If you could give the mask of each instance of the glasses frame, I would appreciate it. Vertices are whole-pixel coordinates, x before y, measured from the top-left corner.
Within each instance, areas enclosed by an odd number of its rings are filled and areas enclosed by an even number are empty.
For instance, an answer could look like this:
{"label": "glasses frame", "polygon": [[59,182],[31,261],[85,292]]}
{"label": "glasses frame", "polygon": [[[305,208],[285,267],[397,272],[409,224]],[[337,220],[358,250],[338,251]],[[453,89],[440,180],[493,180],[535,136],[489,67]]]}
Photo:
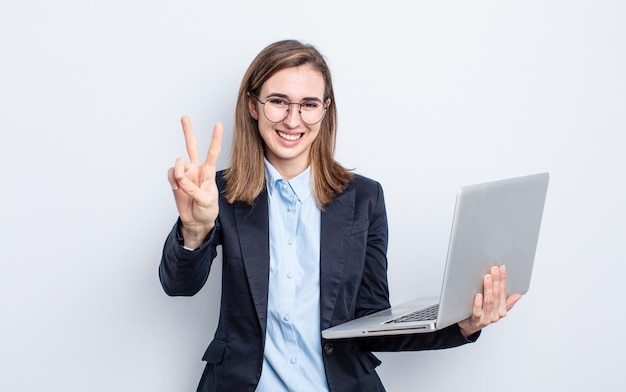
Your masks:
{"label": "glasses frame", "polygon": [[321,117],[317,122],[313,123],[309,123],[304,120],[302,116],[302,105],[306,105],[306,102],[286,102],[288,106],[284,118],[278,121],[274,121],[269,118],[265,112],[265,104],[270,100],[266,100],[264,103],[257,95],[250,93],[247,95],[254,97],[257,101],[263,105],[263,113],[267,120],[275,124],[283,122],[289,115],[290,110],[292,105],[299,105],[299,109],[298,112],[303,123],[309,125],[315,125],[320,123],[324,119],[326,114],[329,107],[330,106],[323,102],[323,113]]}

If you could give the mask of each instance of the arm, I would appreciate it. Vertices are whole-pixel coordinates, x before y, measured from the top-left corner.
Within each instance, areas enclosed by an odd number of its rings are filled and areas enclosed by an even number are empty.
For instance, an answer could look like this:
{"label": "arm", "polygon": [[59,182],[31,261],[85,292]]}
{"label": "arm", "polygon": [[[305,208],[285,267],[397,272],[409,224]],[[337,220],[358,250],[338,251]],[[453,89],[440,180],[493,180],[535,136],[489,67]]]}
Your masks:
{"label": "arm", "polygon": [[219,231],[217,224],[219,209],[219,194],[216,183],[216,163],[220,152],[223,129],[219,123],[215,126],[211,143],[205,161],[199,161],[196,141],[190,119],[186,116],[181,119],[189,160],[178,158],[174,166],[168,170],[168,180],[172,188],[178,212],[180,218],[166,239],[159,271],[161,282],[166,293],[170,295],[193,295],[201,288],[207,278],[211,263],[216,254],[216,235]]}
{"label": "arm", "polygon": [[404,351],[438,349],[454,347],[477,340],[483,328],[498,321],[505,316],[522,296],[518,294],[507,296],[506,285],[506,266],[494,266],[489,273],[484,276],[483,285],[483,292],[476,295],[474,301],[473,315],[467,319],[436,332],[423,334],[405,335],[399,335],[380,338],[364,338],[362,345],[372,351]]}
{"label": "arm", "polygon": [[385,309],[390,306],[387,276],[387,267],[388,225],[383,191],[381,185],[377,183],[377,193],[371,203],[369,215],[369,226],[367,234],[367,242],[365,252],[365,260],[363,270],[362,280],[358,289],[355,311],[355,317],[361,317],[379,310]]}
{"label": "arm", "polygon": [[184,241],[181,236],[180,231],[180,219],[174,227],[166,239],[163,250],[161,262],[159,268],[159,277],[163,288],[166,293],[171,296],[190,296],[196,294],[203,286],[208,276],[212,262],[216,255],[216,247],[219,242],[218,238],[219,227],[219,223],[216,223],[207,240],[198,248],[194,250],[185,249],[183,245]]}
{"label": "arm", "polygon": [[223,130],[222,124],[218,123],[214,129],[211,143],[204,163],[199,161],[196,141],[190,119],[186,116],[181,119],[189,161],[182,157],[177,159],[174,166],[168,170],[168,180],[172,188],[177,208],[180,218],[180,230],[185,246],[192,249],[199,247],[212,229],[217,218],[219,210],[218,203],[219,194],[216,183],[216,164],[220,153]]}

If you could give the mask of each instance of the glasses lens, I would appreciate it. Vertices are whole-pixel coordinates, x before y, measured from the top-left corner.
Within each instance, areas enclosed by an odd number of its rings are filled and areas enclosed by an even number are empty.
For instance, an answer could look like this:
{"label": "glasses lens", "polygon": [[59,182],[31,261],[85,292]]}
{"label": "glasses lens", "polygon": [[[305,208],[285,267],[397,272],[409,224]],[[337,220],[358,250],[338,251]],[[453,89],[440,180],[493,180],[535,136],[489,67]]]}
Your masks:
{"label": "glasses lens", "polygon": [[309,103],[304,103],[300,105],[300,112],[302,120],[307,124],[311,125],[316,124],[322,120],[324,116],[326,109],[321,103],[317,102],[311,102]]}
{"label": "glasses lens", "polygon": [[265,102],[264,107],[264,113],[268,120],[275,123],[283,121],[287,116],[289,108],[289,105],[287,101],[276,99],[270,99]]}

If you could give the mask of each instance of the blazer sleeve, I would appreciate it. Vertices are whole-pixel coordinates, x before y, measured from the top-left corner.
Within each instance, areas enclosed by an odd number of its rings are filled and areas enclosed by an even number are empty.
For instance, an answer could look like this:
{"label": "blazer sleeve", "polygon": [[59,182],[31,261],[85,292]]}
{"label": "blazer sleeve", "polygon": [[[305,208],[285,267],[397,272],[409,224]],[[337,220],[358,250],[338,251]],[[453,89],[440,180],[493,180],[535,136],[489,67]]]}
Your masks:
{"label": "blazer sleeve", "polygon": [[163,249],[161,261],[159,267],[159,278],[164,291],[171,296],[191,296],[197,293],[203,286],[207,280],[211,265],[217,254],[216,248],[219,241],[219,237],[220,229],[218,219],[215,226],[203,244],[198,248],[194,250],[185,249],[182,245],[182,237],[180,233],[180,218],[176,223],[166,239]]}
{"label": "blazer sleeve", "polygon": [[376,189],[369,198],[368,226],[366,238],[365,259],[361,281],[358,291],[355,310],[355,314],[356,318],[390,307],[387,274],[387,261],[388,227],[384,197],[382,186],[376,182]]}
{"label": "blazer sleeve", "polygon": [[441,330],[427,333],[421,333],[401,335],[394,335],[379,337],[359,338],[361,347],[365,351],[387,352],[406,351],[416,351],[442,349],[450,348],[459,346],[476,341],[480,335],[480,331],[467,337],[462,334],[456,323]]}

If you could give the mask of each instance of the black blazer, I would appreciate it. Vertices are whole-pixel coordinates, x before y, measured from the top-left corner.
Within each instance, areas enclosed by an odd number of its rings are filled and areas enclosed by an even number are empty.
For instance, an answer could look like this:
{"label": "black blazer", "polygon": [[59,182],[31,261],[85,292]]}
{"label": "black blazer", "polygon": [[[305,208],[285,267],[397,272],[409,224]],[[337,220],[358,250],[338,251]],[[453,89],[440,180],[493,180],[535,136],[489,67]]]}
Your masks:
{"label": "black blazer", "polygon": [[[222,292],[219,322],[214,338],[203,357],[207,364],[197,391],[254,391],[259,380],[262,367],[268,302],[269,260],[269,231],[267,194],[264,190],[251,206],[240,202],[230,204],[220,195],[219,216],[215,227],[204,244],[193,252],[183,249],[177,222],[165,243],[159,273],[163,288],[168,295],[195,295],[206,281],[217,246],[222,245]],[[321,330],[357,317],[389,307],[386,257],[388,229],[383,193],[379,183],[356,174],[345,191],[329,204],[321,215],[320,282]],[[353,392],[385,391],[375,370],[380,362],[370,351],[399,351],[437,349],[457,346],[475,340],[477,335],[468,340],[461,333],[456,324],[441,331],[432,333],[396,336],[322,341],[322,351],[328,384],[331,392]],[[217,183],[221,193],[225,186],[222,172],[218,172]]]}

